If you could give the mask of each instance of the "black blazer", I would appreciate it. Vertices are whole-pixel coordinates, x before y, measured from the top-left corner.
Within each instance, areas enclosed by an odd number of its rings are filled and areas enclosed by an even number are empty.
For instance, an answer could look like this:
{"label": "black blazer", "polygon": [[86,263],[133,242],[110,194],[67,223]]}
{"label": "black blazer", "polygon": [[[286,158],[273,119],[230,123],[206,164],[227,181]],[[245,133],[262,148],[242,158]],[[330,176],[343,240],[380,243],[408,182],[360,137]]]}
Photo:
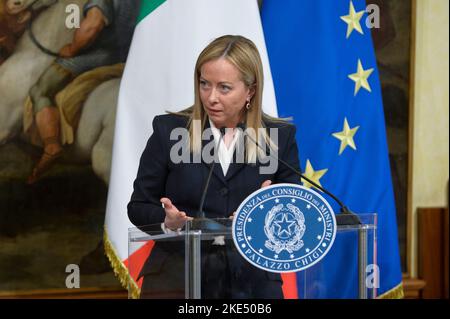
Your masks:
{"label": "black blazer", "polygon": [[[185,211],[187,215],[195,217],[198,211],[201,196],[211,165],[204,162],[198,163],[184,163],[174,164],[170,159],[170,149],[178,141],[170,140],[170,134],[173,129],[187,126],[187,118],[171,114],[156,116],[153,121],[153,132],[142,154],[132,196],[128,206],[128,215],[130,220],[134,225],[139,226],[164,222],[165,214],[160,202],[160,197],[168,197],[180,211]],[[274,183],[300,183],[299,177],[279,162],[276,172],[272,174],[261,174],[259,168],[268,164],[255,163],[257,164],[231,163],[225,177],[219,162],[215,165],[204,204],[204,210],[206,217],[213,218],[229,217],[249,194],[259,189],[265,180],[270,180]],[[287,123],[266,122],[267,128],[278,128],[278,156],[299,170],[298,151],[295,136],[295,126]],[[237,252],[229,263],[236,266],[233,272],[236,276],[243,275],[242,269],[246,269],[246,280],[255,275],[255,280],[267,279],[281,282],[279,274],[265,272],[246,262]],[[141,271],[141,275],[151,274],[162,270],[168,253],[154,249],[151,256]],[[253,297],[243,295],[244,298]]]}

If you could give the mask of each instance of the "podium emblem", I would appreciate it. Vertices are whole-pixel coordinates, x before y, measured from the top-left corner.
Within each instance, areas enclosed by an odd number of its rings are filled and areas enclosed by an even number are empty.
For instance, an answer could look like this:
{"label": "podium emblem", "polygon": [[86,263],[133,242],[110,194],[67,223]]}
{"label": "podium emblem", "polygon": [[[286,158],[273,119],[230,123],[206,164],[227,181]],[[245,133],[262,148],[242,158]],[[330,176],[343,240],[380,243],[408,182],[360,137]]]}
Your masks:
{"label": "podium emblem", "polygon": [[336,234],[336,222],[333,210],[329,204],[320,194],[315,191],[296,184],[276,184],[256,191],[247,197],[241,204],[236,212],[232,228],[233,239],[237,249],[246,260],[255,266],[267,271],[279,273],[305,270],[320,261],[329,251],[334,241]]}

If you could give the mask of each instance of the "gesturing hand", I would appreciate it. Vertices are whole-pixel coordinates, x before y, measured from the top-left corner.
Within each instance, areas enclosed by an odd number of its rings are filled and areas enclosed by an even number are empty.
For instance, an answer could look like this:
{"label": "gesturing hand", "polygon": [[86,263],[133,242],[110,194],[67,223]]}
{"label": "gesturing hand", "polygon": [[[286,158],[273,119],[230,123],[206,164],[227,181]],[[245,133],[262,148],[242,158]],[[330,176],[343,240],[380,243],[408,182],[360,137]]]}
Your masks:
{"label": "gesturing hand", "polygon": [[264,188],[271,185],[272,183],[272,181],[270,180],[266,180],[262,183],[261,188]]}
{"label": "gesturing hand", "polygon": [[167,229],[175,230],[179,228],[182,228],[187,220],[192,220],[192,217],[187,216],[185,212],[183,211],[179,211],[176,207],[176,206],[172,204],[171,200],[168,198],[164,197],[160,199],[160,201],[164,206],[166,216],[164,221],[165,227],[169,228]]}

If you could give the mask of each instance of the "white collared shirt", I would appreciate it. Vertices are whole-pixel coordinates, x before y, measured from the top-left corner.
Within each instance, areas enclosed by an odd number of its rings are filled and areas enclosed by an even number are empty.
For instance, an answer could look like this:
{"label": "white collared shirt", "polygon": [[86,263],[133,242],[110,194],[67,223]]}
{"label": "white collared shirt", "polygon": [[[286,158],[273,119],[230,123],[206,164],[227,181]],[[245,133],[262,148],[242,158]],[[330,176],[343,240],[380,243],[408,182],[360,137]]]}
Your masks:
{"label": "white collared shirt", "polygon": [[[240,135],[240,130],[234,129],[234,134],[233,139],[228,148],[226,147],[225,142],[225,137],[223,137],[218,149],[218,158],[221,165],[224,176],[226,176],[228,170],[231,162],[233,158],[234,151],[236,146],[236,143]],[[213,122],[209,119],[210,126],[213,134],[216,145],[216,147],[218,143],[220,138],[220,130],[215,126]]]}

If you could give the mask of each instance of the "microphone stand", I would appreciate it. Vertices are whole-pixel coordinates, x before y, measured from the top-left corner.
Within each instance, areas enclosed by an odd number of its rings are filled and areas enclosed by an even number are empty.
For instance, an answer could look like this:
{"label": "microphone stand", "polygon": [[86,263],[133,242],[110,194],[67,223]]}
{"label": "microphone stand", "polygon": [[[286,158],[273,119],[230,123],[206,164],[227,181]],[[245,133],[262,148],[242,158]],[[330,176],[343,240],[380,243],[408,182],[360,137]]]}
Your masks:
{"label": "microphone stand", "polygon": [[[268,146],[270,150],[269,155],[270,156],[287,167],[301,178],[305,180],[331,197],[337,202],[340,207],[341,215],[336,215],[337,225],[356,225],[361,224],[359,217],[353,212],[349,209],[333,194],[310,179],[305,176],[290,164],[283,160],[273,154],[273,150],[269,143]],[[242,122],[237,126],[243,130],[244,135],[247,137],[264,152],[267,152],[259,144],[256,140],[251,137],[245,130],[245,126]]]}
{"label": "microphone stand", "polygon": [[186,261],[186,266],[188,269],[185,280],[185,285],[186,297],[188,298],[201,299],[201,242],[203,233],[225,232],[229,226],[221,224],[220,222],[212,219],[206,218],[203,209],[207,191],[209,186],[213,170],[217,159],[218,149],[225,133],[225,128],[220,128],[220,137],[217,145],[214,150],[215,154],[214,159],[211,165],[205,185],[203,190],[197,215],[198,216],[191,221],[186,221],[186,230],[185,249],[188,253],[188,258]]}
{"label": "microphone stand", "polygon": [[[302,174],[288,163],[272,154],[273,149],[271,148],[270,144],[267,145],[272,152],[268,152],[270,156],[283,164],[296,174],[302,179],[307,181],[334,199],[340,206],[341,214],[335,216],[338,226],[353,226],[357,225],[358,229],[358,293],[360,299],[367,299],[368,297],[367,289],[365,284],[368,255],[367,247],[368,239],[368,227],[362,223],[358,215],[347,208],[338,198],[328,191]],[[258,142],[249,135],[245,130],[245,125],[241,123],[237,126],[242,129],[245,135],[260,148],[263,152],[267,152],[258,143]]]}
{"label": "microphone stand", "polygon": [[225,230],[228,226],[222,224],[217,221],[205,217],[205,213],[203,209],[204,204],[206,197],[207,191],[209,187],[210,181],[216,162],[218,159],[218,150],[225,134],[225,129],[223,126],[220,130],[220,135],[218,143],[215,149],[214,159],[211,165],[205,185],[203,190],[201,199],[198,211],[197,217],[192,220],[190,227],[192,229],[197,229],[209,232],[210,231],[216,231]]}

